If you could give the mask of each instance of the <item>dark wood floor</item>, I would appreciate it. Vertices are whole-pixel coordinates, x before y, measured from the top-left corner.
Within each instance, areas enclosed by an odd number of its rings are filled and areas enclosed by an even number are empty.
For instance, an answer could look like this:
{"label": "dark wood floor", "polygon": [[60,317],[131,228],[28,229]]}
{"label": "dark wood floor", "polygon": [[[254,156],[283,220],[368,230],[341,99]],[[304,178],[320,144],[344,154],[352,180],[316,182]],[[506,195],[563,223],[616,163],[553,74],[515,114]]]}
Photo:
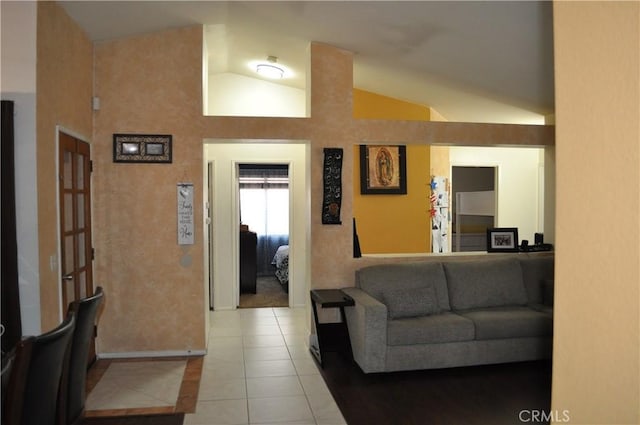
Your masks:
{"label": "dark wood floor", "polygon": [[[447,425],[484,425],[521,424],[520,412],[533,410],[549,412],[551,396],[551,361],[543,361],[421,371],[373,374],[364,374],[355,363],[335,353],[327,353],[322,375],[349,425]],[[526,420],[531,418],[530,413],[524,412],[522,418]]]}

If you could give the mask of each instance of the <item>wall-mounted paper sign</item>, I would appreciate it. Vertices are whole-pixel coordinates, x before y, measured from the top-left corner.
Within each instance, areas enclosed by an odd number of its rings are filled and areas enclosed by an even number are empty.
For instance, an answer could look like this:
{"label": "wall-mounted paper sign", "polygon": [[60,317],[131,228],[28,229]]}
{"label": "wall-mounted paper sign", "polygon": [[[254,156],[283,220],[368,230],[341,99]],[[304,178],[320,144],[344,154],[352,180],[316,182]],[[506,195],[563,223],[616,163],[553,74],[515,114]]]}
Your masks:
{"label": "wall-mounted paper sign", "polygon": [[193,199],[193,183],[177,183],[177,225],[178,245],[189,245],[194,244],[194,222]]}

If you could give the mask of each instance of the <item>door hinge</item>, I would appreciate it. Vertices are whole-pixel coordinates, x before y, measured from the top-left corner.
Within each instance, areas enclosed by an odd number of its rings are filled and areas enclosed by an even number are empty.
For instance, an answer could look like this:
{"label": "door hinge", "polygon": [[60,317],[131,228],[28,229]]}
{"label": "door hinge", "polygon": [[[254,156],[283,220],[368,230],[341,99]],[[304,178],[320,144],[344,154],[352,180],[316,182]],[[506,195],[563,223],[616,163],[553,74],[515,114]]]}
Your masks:
{"label": "door hinge", "polygon": [[95,260],[95,248],[92,248],[91,251],[91,259],[92,261]]}
{"label": "door hinge", "polygon": [[98,328],[95,324],[94,326],[94,338],[97,338],[98,334]]}
{"label": "door hinge", "polygon": [[89,162],[89,172],[92,173],[93,171],[93,162],[91,159]]}

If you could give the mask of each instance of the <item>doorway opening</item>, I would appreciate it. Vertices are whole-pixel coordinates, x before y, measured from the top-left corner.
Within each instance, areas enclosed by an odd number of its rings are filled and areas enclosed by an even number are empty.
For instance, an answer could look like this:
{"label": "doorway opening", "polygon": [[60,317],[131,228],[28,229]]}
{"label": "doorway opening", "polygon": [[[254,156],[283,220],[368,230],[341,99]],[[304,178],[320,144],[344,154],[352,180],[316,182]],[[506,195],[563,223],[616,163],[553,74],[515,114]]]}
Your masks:
{"label": "doorway opening", "polygon": [[487,246],[486,234],[487,229],[495,227],[496,219],[497,168],[490,166],[453,166],[451,175],[452,207],[452,227],[453,231],[452,244],[452,252],[462,252],[485,251]]}
{"label": "doorway opening", "polygon": [[242,308],[273,307],[287,307],[289,303],[289,264],[288,260],[289,248],[289,164],[241,163],[238,166],[238,191],[240,232],[239,263],[240,271],[239,275],[240,294],[238,306]]}
{"label": "doorway opening", "polygon": [[[211,227],[210,238],[207,231],[203,232],[203,239],[207,239],[205,254],[205,266],[211,266],[205,272],[204,286],[206,294],[213,293],[213,310],[234,310],[238,308],[240,296],[240,220],[239,164],[286,164],[288,168],[288,180],[289,250],[288,265],[289,275],[287,307],[306,307],[309,302],[310,274],[309,269],[310,259],[310,227],[309,142],[304,140],[289,140],[285,143],[276,143],[272,141],[250,140],[204,139],[204,168],[209,161],[213,163],[212,178],[209,183],[204,172],[203,179],[205,185],[214,186],[204,190],[205,201],[210,213],[208,222]],[[242,221],[246,221],[243,213]]]}

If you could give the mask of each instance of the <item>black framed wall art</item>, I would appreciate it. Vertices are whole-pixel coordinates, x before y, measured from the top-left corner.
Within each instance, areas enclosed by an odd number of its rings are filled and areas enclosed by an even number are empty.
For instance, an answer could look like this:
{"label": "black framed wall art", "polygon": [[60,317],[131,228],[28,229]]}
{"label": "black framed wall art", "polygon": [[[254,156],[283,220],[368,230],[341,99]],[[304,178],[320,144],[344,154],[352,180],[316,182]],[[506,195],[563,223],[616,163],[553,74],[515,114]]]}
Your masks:
{"label": "black framed wall art", "polygon": [[360,172],[361,194],[407,194],[406,161],[406,146],[400,145],[360,145]]}
{"label": "black framed wall art", "polygon": [[342,199],[341,176],[343,156],[343,149],[339,148],[324,148],[323,179],[323,191],[322,224],[341,224],[340,213]]}
{"label": "black framed wall art", "polygon": [[172,135],[155,135],[133,134],[113,134],[113,162],[130,163],[172,163]]}

